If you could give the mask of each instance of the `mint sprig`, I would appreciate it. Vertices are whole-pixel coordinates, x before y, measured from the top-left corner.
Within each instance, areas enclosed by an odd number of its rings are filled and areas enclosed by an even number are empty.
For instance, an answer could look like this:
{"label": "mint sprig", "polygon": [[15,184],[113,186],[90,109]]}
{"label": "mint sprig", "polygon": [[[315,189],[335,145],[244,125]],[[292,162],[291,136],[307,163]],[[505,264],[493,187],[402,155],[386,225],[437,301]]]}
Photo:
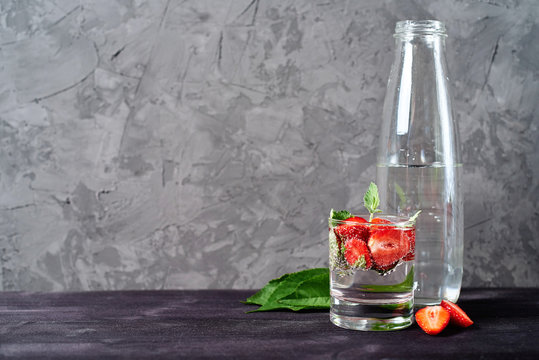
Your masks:
{"label": "mint sprig", "polygon": [[369,211],[370,215],[369,222],[371,222],[375,213],[383,212],[378,207],[380,203],[380,200],[377,185],[373,182],[371,182],[364,196],[364,204],[365,208]]}
{"label": "mint sprig", "polygon": [[410,217],[408,221],[411,222],[415,222],[415,221],[418,217],[422,211],[423,210],[418,210],[420,211],[417,211],[414,215]]}
{"label": "mint sprig", "polygon": [[[338,225],[338,221],[344,221],[352,217],[352,215],[349,211],[345,210],[336,211],[332,209],[331,210],[329,219],[329,223],[330,227],[334,227]],[[337,221],[333,221],[336,220],[338,220]]]}

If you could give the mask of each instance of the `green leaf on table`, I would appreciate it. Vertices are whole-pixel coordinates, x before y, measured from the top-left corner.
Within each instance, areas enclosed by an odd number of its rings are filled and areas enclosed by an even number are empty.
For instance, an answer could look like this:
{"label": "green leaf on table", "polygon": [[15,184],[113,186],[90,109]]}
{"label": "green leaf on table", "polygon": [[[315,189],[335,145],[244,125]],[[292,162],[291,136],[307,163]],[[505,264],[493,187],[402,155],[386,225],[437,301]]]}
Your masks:
{"label": "green leaf on table", "polygon": [[322,274],[306,280],[299,284],[293,293],[277,301],[280,303],[295,306],[301,306],[311,308],[318,308],[322,309],[329,308],[330,304],[329,277],[329,274]]}
{"label": "green leaf on table", "polygon": [[285,274],[279,278],[270,281],[259,291],[252,296],[246,299],[243,303],[247,304],[258,305],[262,305],[267,302],[272,295],[282,282],[286,281],[290,274]]}
{"label": "green leaf on table", "polygon": [[[315,268],[294,273],[286,274],[276,279],[272,280],[263,288],[255,294],[247,299],[244,303],[260,305],[259,308],[250,312],[264,311],[280,309],[287,309],[295,311],[305,309],[320,309],[321,300],[314,300],[315,297],[320,297],[319,294],[325,294],[322,289],[326,289],[328,302],[325,308],[329,308],[329,269],[325,268]],[[283,299],[287,299],[284,303],[278,302]],[[306,300],[303,302],[299,301],[302,299]]]}
{"label": "green leaf on table", "polygon": [[330,271],[326,268],[315,268],[293,273],[285,274],[278,278],[270,281],[259,291],[247,299],[244,303],[249,304],[263,305],[271,299],[283,297],[293,292],[299,283],[305,280],[316,276],[322,274],[328,273]]}

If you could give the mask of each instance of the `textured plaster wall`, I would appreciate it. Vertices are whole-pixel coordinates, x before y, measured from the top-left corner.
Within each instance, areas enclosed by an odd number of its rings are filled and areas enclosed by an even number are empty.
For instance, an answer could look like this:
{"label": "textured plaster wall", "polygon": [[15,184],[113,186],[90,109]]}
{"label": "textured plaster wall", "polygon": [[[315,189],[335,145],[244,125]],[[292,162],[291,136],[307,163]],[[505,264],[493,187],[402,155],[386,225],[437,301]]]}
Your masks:
{"label": "textured plaster wall", "polygon": [[375,155],[385,86],[393,56],[393,29],[396,21],[408,18],[437,18],[448,24],[448,57],[455,108],[463,146],[465,209],[465,286],[539,286],[539,110],[539,3],[535,1],[475,1],[199,0],[175,1],[67,0],[29,1],[1,0],[0,9],[0,290],[43,290],[258,287],[282,273],[327,264],[326,219],[329,208],[359,208],[363,191],[375,174]]}

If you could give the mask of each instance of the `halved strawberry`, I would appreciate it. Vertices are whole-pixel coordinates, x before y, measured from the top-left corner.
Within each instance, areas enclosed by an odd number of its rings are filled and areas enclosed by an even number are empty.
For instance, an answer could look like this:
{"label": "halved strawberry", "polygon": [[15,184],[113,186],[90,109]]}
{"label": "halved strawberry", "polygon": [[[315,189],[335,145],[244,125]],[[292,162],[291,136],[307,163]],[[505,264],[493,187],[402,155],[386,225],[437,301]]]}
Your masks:
{"label": "halved strawberry", "polygon": [[367,222],[364,218],[356,216],[354,216],[345,220],[346,223],[365,223]]}
{"label": "halved strawberry", "polygon": [[451,324],[462,327],[467,327],[473,324],[473,322],[465,312],[456,304],[446,300],[442,300],[441,305],[446,310],[450,313],[450,320]]}
{"label": "halved strawberry", "polygon": [[339,246],[349,238],[355,238],[360,239],[366,242],[369,236],[369,228],[366,220],[360,217],[355,216],[348,219],[343,223],[334,228],[335,235],[336,235]]}
{"label": "halved strawberry", "polygon": [[410,250],[408,254],[403,258],[403,261],[407,261],[414,260],[415,258],[415,229],[413,229],[405,231],[410,243]]}
{"label": "halved strawberry", "polygon": [[[374,218],[371,220],[371,224],[375,224],[375,225],[371,225],[371,231],[375,231],[385,229],[390,227],[386,226],[383,225],[392,224],[392,222],[386,219],[382,218]],[[377,226],[376,224],[382,224],[382,226]]]}
{"label": "halved strawberry", "polygon": [[368,241],[368,246],[375,264],[381,268],[394,264],[405,256],[410,252],[410,242],[404,231],[392,228],[388,228],[372,232]]}
{"label": "halved strawberry", "polygon": [[390,224],[393,223],[389,220],[381,218],[373,218],[371,222],[371,223],[376,224]]}
{"label": "halved strawberry", "polygon": [[386,219],[379,218],[375,218],[371,220],[371,224],[393,224],[392,222]]}
{"label": "halved strawberry", "polygon": [[450,320],[450,313],[445,309],[441,306],[428,306],[421,309],[415,314],[415,319],[418,324],[427,334],[432,335],[436,335],[442,331],[446,327]]}
{"label": "halved strawberry", "polygon": [[370,269],[372,265],[372,260],[367,246],[365,242],[358,238],[352,237],[347,239],[345,243],[345,249],[344,256],[349,265],[350,265],[354,268]]}

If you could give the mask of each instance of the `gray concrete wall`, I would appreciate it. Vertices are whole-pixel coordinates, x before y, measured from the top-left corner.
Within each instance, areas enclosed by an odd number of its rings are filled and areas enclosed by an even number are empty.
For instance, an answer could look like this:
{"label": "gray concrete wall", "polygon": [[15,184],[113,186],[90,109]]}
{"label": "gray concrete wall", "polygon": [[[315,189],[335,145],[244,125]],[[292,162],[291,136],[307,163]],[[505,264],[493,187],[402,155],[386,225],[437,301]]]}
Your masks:
{"label": "gray concrete wall", "polygon": [[537,1],[452,1],[222,0],[152,1],[90,0],[18,1],[2,0],[0,8],[0,290],[52,290],[259,287],[272,278],[286,272],[327,265],[326,217],[330,208],[360,208],[362,194],[375,174],[375,155],[385,86],[393,56],[393,29],[396,21],[408,18],[435,18],[446,22],[449,34],[447,58],[463,147],[465,208],[465,286],[538,286],[539,192],[539,7]]}

